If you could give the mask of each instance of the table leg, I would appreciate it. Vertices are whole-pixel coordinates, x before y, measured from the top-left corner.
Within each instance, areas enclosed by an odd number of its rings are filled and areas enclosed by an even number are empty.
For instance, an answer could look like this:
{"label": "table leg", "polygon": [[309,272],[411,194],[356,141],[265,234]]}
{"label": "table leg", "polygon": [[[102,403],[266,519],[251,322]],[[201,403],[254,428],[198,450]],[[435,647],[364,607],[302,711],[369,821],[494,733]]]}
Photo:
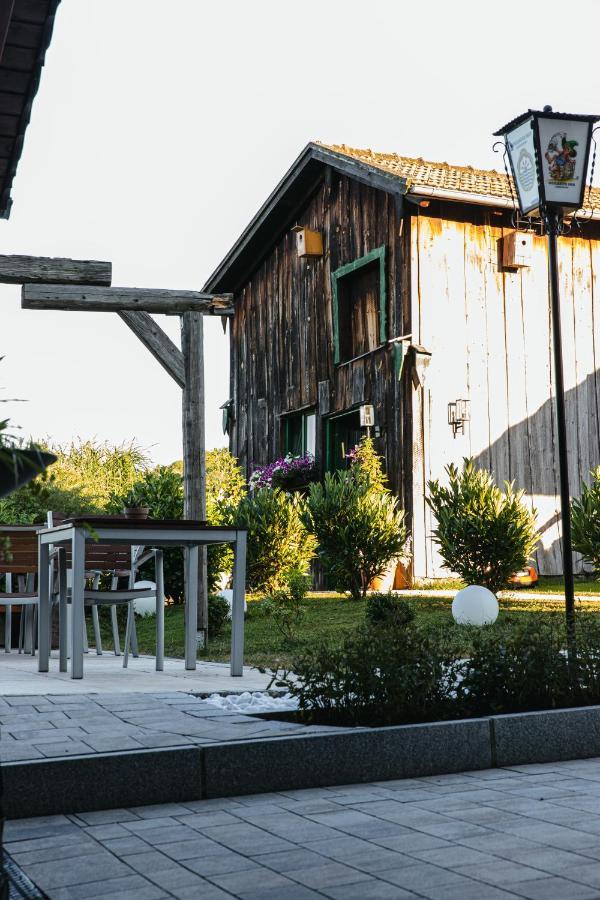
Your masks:
{"label": "table leg", "polygon": [[187,590],[185,616],[185,670],[195,670],[197,654],[197,618],[199,562],[199,546],[188,547],[187,556]]}
{"label": "table leg", "polygon": [[[39,550],[38,579],[39,606],[38,627],[38,641],[39,647],[38,672],[49,672],[50,644],[50,590],[49,567],[49,545],[39,541]],[[24,617],[24,611],[21,616]]]}
{"label": "table leg", "polygon": [[155,550],[156,580],[156,671],[164,671],[164,575],[163,554],[163,550]]}
{"label": "table leg", "polygon": [[246,551],[247,535],[245,531],[238,531],[234,549],[233,588],[231,643],[231,653],[230,672],[231,676],[238,677],[242,676],[243,672],[244,642],[244,611],[246,567]]}
{"label": "table leg", "polygon": [[74,528],[72,539],[72,576],[71,605],[72,609],[71,622],[72,633],[71,678],[76,679],[83,679],[83,632],[85,620],[84,613],[85,567],[85,531],[80,528]]}
{"label": "table leg", "polygon": [[67,672],[67,662],[69,647],[67,588],[66,552],[63,547],[58,550],[58,581],[59,603],[59,668],[60,672]]}

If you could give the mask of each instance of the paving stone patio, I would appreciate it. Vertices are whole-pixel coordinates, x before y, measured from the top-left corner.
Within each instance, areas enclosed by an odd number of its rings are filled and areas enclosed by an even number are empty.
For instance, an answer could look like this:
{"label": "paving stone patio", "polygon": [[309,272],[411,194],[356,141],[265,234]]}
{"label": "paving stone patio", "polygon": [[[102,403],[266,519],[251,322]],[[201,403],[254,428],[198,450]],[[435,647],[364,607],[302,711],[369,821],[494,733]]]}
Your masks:
{"label": "paving stone patio", "polygon": [[171,747],[202,746],[216,743],[340,730],[318,726],[305,726],[287,722],[267,721],[254,716],[225,711],[205,703],[193,694],[181,690],[161,693],[99,694],[0,696],[0,762],[16,762],[79,755]]}
{"label": "paving stone patio", "polygon": [[5,847],[26,874],[55,900],[68,900],[105,896],[121,900],[175,898],[266,900],[306,900],[323,896],[335,900],[407,900],[414,897],[435,900],[499,900],[518,897],[534,900],[589,900],[600,897],[600,758],[405,780],[90,813],[8,822]]}
{"label": "paving stone patio", "polygon": [[261,673],[257,668],[245,666],[241,677],[231,677],[229,663],[198,661],[196,671],[185,671],[183,659],[164,658],[164,672],[155,672],[155,657],[143,654],[136,658],[130,656],[128,668],[124,670],[122,657],[115,657],[111,651],[98,656],[93,650],[84,656],[84,679],[72,680],[69,674],[59,672],[59,665],[56,651],[52,653],[49,673],[39,673],[37,669],[37,658],[14,652],[6,654],[0,648],[0,696],[34,694],[83,694],[97,692],[124,693],[141,692],[158,693],[162,691],[187,690],[207,693],[227,691],[232,693],[236,692],[264,690],[271,680],[269,675]]}

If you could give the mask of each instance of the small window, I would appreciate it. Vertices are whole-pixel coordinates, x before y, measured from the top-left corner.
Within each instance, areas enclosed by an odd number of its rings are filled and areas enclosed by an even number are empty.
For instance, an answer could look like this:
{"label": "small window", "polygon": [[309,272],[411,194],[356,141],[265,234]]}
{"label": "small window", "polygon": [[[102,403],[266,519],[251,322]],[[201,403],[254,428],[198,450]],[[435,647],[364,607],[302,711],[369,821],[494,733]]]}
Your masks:
{"label": "small window", "polygon": [[351,412],[326,420],[325,428],[326,442],[326,455],[325,466],[327,471],[334,471],[348,468],[349,464],[348,453],[359,444],[365,432],[361,429],[359,410]]}
{"label": "small window", "polygon": [[380,247],[363,257],[332,272],[334,331],[334,361],[339,364],[374,350],[386,340],[386,295],[385,272],[385,247]]}
{"label": "small window", "polygon": [[316,415],[313,410],[287,415],[284,421],[284,453],[296,456],[311,454],[314,459],[316,446]]}

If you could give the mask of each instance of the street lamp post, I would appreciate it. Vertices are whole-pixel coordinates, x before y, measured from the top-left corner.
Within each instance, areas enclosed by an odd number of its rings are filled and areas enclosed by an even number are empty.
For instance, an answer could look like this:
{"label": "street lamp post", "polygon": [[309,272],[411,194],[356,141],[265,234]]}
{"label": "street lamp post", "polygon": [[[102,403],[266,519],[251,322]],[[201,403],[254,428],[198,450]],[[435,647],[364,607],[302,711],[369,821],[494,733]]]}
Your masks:
{"label": "street lamp post", "polygon": [[541,217],[548,239],[548,261],[556,393],[557,431],[558,439],[565,603],[567,630],[570,637],[574,636],[574,589],[571,530],[570,497],[568,475],[568,451],[566,427],[557,248],[557,241],[566,212],[582,208],[594,122],[600,121],[600,116],[556,113],[547,105],[542,111],[528,110],[498,130],[494,135],[503,137],[509,159],[521,214]]}

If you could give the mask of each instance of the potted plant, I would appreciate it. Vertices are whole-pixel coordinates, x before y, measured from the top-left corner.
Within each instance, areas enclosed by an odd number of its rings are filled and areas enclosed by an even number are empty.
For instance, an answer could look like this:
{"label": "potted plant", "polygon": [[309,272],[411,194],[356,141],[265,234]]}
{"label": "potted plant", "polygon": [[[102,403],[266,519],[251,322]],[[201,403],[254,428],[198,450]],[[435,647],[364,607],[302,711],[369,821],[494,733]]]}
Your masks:
{"label": "potted plant", "polygon": [[124,506],[123,511],[127,518],[140,520],[148,518],[150,510],[148,506],[144,504],[144,500],[137,488],[133,487],[124,498],[123,502]]}
{"label": "potted plant", "polygon": [[265,466],[256,466],[249,481],[250,489],[259,489],[264,487],[279,488],[287,492],[305,489],[310,482],[314,480],[316,473],[314,457],[308,453],[301,456],[296,456],[289,454]]}

